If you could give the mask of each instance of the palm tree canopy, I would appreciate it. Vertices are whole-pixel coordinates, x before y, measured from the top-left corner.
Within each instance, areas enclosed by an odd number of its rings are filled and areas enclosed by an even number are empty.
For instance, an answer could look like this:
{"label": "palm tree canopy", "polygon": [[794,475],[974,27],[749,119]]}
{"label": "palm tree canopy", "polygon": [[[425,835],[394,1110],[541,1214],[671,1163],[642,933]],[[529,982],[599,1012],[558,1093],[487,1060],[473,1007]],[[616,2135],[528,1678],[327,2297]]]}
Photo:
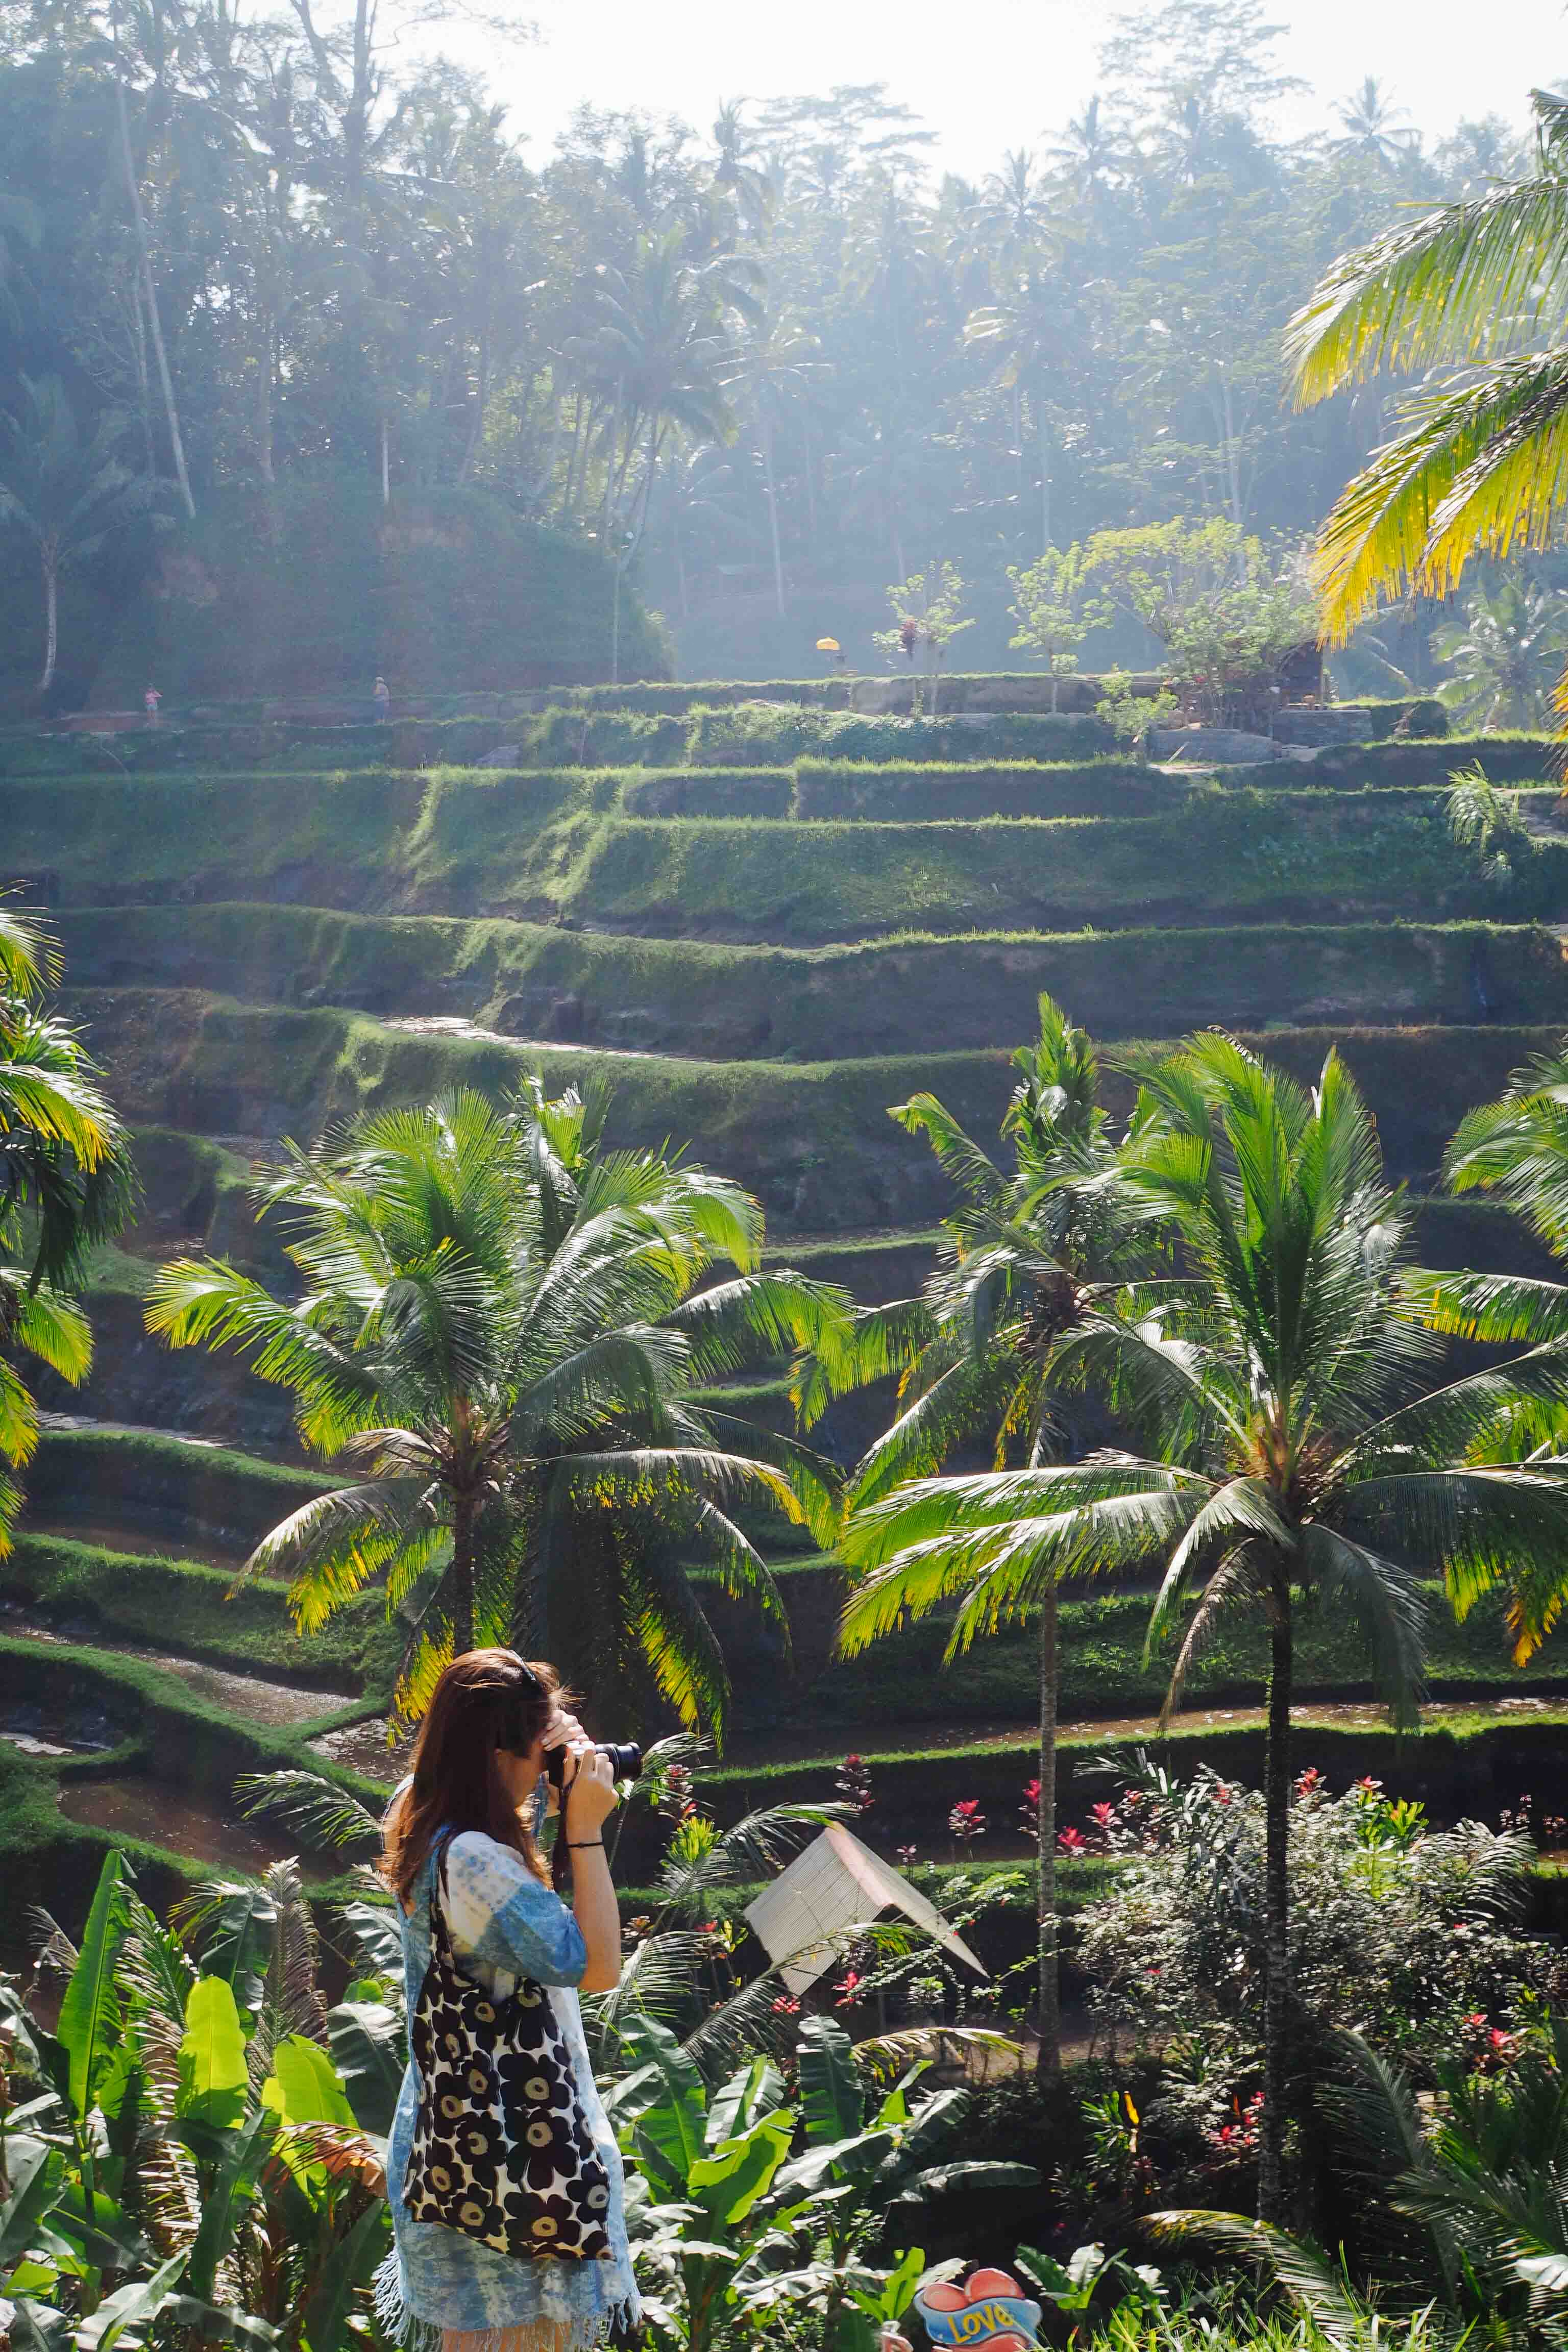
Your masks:
{"label": "palm tree canopy", "polygon": [[154,502],[158,486],[135,475],[114,456],[127,422],[117,411],[101,414],[90,435],[84,437],[64,383],[55,375],[36,378],[19,377],[20,413],[11,417],[0,411],[0,524],[16,528],[41,547],[51,547],[62,563],[94,553],[110,531]]}
{"label": "palm tree canopy", "polygon": [[721,1657],[684,1571],[687,1559],[706,1558],[725,1590],[749,1593],[783,1622],[777,1588],[734,1512],[752,1506],[809,1521],[825,1540],[835,1526],[832,1472],[816,1455],[704,1405],[700,1384],[814,1342],[847,1307],[841,1293],[761,1266],[762,1212],[741,1188],[664,1153],[611,1151],[603,1141],[603,1103],[571,1092],[552,1100],[535,1082],[506,1109],[468,1090],[426,1107],[377,1113],[310,1153],[295,1150],[261,1193],[261,1207],[285,1220],[302,1294],[286,1302],[225,1262],[178,1260],[162,1270],[148,1307],[148,1327],[174,1344],[234,1345],[260,1377],[292,1389],[302,1439],[355,1480],[294,1512],[256,1549],[247,1570],[289,1573],[296,1620],[310,1631],[374,1578],[411,1627],[402,1704],[416,1711],[458,1635],[508,1641],[554,1627],[598,1579],[596,1613],[583,1638],[636,1649],[663,1696],[689,1722],[703,1714],[721,1735],[729,1691]]}
{"label": "palm tree canopy", "polygon": [[1453,590],[1473,555],[1549,544],[1568,495],[1568,348],[1557,337],[1568,281],[1568,100],[1536,91],[1537,158],[1532,176],[1437,209],[1339,258],[1287,329],[1286,347],[1300,404],[1317,403],[1384,368],[1405,373],[1443,370],[1405,405],[1400,429],[1342,495],[1319,537],[1329,635],[1341,643],[1380,602],[1410,589],[1442,597]]}
{"label": "palm tree canopy", "polygon": [[[59,951],[37,921],[13,904],[0,903],[0,1346],[32,1355],[68,1382],[79,1384],[91,1366],[91,1334],[86,1317],[66,1288],[82,1279],[90,1253],[123,1227],[134,1202],[135,1185],[126,1131],[100,1084],[100,1074],[73,1030],[44,1010],[43,996],[61,977]],[[16,1469],[31,1459],[39,1433],[37,1408],[15,1363],[0,1356],[0,1462]],[[22,1496],[16,1482],[0,1473],[0,1558],[6,1553]]]}
{"label": "palm tree canopy", "polygon": [[958,1597],[952,1647],[1027,1608],[1060,1576],[1163,1565],[1150,1642],[1175,1631],[1202,1587],[1174,1665],[1171,1704],[1228,1608],[1288,1608],[1291,1588],[1318,1596],[1358,1622],[1395,1716],[1408,1720],[1419,1696],[1423,1612],[1417,1573],[1440,1570],[1462,1602],[1524,1560],[1545,1574],[1568,1538],[1568,1481],[1555,1464],[1469,1460],[1513,1396],[1555,1404],[1568,1393],[1568,1359],[1544,1346],[1498,1370],[1431,1384],[1436,1342],[1399,1287],[1408,1248],[1406,1208],[1383,1177],[1374,1128],[1346,1070],[1331,1053],[1310,1092],[1216,1032],[1163,1059],[1133,1058],[1141,1095],[1114,1181],[1130,1214],[1163,1228],[1180,1244],[1187,1271],[1156,1289],[1131,1282],[1062,1334],[1049,1370],[1110,1386],[1150,1447],[1074,1464],[908,1483],[854,1514],[842,1545],[862,1579],[844,1612],[845,1646],[854,1650],[901,1618]]}
{"label": "palm tree canopy", "polygon": [[827,1328],[813,1359],[797,1376],[796,1406],[809,1427],[835,1396],[894,1372],[899,1378],[900,1413],[858,1466],[846,1497],[853,1509],[913,1475],[935,1470],[963,1441],[984,1432],[1002,1463],[1015,1440],[1037,1450],[1047,1444],[1052,1413],[1044,1369],[1052,1339],[1078,1317],[1100,1285],[1125,1273],[1130,1264],[1106,1179],[1113,1148],[1099,1097],[1099,1062],[1091,1041],[1047,994],[1041,994],[1039,1039],[1013,1055],[1017,1079],[1001,1128],[1016,1156],[1012,1174],[1003,1171],[936,1097],[923,1093],[890,1108],[889,1117],[928,1143],[960,1197],[944,1223],[937,1267],[920,1297],[863,1311]]}

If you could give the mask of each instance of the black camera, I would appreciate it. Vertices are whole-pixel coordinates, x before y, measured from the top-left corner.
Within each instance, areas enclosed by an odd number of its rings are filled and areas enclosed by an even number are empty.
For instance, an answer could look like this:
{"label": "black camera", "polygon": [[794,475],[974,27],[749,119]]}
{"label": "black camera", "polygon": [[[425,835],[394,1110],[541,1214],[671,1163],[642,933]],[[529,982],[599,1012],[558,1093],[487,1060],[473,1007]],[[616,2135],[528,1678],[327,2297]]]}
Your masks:
{"label": "black camera", "polygon": [[[616,1781],[635,1780],[640,1776],[643,1766],[643,1755],[640,1746],[635,1742],[613,1743],[595,1743],[595,1752],[610,1758]],[[563,1789],[565,1764],[569,1751],[564,1745],[547,1749],[544,1759],[547,1777],[558,1792]]]}

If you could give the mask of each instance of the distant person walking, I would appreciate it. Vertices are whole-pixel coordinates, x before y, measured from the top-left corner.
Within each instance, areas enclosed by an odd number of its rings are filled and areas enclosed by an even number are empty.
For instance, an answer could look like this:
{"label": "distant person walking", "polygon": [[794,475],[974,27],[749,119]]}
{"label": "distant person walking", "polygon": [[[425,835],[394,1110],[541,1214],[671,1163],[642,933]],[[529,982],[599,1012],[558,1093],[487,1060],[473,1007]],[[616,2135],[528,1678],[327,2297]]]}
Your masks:
{"label": "distant person walking", "polygon": [[377,723],[387,723],[390,714],[390,693],[384,677],[378,675],[375,679],[373,695]]}
{"label": "distant person walking", "polygon": [[156,726],[159,722],[160,705],[163,698],[160,691],[155,686],[149,684],[145,689],[143,698],[145,723],[149,726]]}

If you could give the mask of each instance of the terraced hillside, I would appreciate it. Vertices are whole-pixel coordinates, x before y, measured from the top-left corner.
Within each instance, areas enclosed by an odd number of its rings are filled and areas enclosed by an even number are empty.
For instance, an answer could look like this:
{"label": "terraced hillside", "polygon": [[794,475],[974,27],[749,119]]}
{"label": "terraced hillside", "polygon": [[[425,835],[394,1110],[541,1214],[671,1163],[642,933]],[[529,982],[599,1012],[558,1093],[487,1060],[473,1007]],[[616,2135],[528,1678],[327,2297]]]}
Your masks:
{"label": "terraced hillside", "polygon": [[[1568,1024],[1568,840],[1542,744],[1378,743],[1212,779],[1080,756],[1093,723],[1025,717],[928,725],[813,710],[611,709],[584,699],[561,711],[381,730],[209,723],[91,746],[15,736],[0,743],[6,874],[51,910],[68,956],[68,994],[135,1126],[146,1200],[136,1229],[101,1264],[92,1302],[100,1360],[87,1392],[52,1400],[88,1423],[51,1433],[34,1475],[27,1535],[0,1573],[1,1833],[19,1853],[86,1853],[105,1832],[146,1839],[174,1855],[251,1852],[224,1794],[235,1772],[270,1759],[386,1773],[375,1736],[390,1649],[373,1606],[311,1647],[294,1638],[276,1587],[225,1600],[231,1570],[263,1528],[321,1479],[291,1457],[287,1402],[223,1360],[163,1352],[141,1328],[149,1264],[175,1246],[210,1246],[277,1276],[277,1243],[247,1204],[252,1162],[362,1105],[423,1095],[460,1079],[500,1088],[530,1064],[556,1083],[594,1067],[614,1076],[621,1139],[681,1139],[761,1194],[774,1251],[879,1298],[917,1285],[947,1198],[928,1153],[886,1118],[888,1106],[930,1086],[988,1138],[1042,987],[1110,1042],[1226,1023],[1306,1076],[1338,1040],[1377,1111],[1388,1163],[1418,1194],[1433,1260],[1528,1265],[1529,1244],[1497,1213],[1426,1198],[1458,1115]],[[1026,1768],[1033,1664],[1026,1635],[940,1671],[941,1627],[923,1627],[849,1669],[828,1658],[838,1580],[832,1561],[783,1552],[795,1664],[728,1605],[719,1610],[737,1682],[740,1731],[715,1796],[734,1803],[765,1774],[826,1792],[825,1758],[872,1751],[888,1827],[934,1842],[952,1793],[978,1793],[1008,1822]],[[1524,1683],[1510,1672],[1495,1618],[1440,1636],[1434,1685],[1453,1714],[1399,1770],[1480,1810],[1518,1793],[1568,1721],[1568,1652]],[[1065,1708],[1083,1725],[1142,1723],[1158,1691],[1141,1664],[1141,1598],[1115,1591],[1069,1607]],[[1442,801],[1447,774],[1477,755],[1519,787],[1532,845],[1502,876],[1450,842]],[[1208,1662],[1192,1736],[1245,1759],[1260,1659],[1244,1644]],[[1321,1731],[1325,1748],[1377,1752],[1354,1654],[1326,1626],[1301,1660],[1306,1682],[1345,1711]],[[735,1392],[739,1407],[771,1419],[786,1409],[776,1380]],[[832,1426],[847,1451],[874,1425],[874,1398]]]}

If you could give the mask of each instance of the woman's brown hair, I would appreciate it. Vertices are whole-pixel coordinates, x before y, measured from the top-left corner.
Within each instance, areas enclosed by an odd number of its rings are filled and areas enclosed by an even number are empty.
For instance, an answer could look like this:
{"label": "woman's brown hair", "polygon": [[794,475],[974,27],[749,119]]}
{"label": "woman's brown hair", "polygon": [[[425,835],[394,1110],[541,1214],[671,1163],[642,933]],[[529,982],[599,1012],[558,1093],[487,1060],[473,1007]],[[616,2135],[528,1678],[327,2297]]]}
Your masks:
{"label": "woman's brown hair", "polygon": [[381,1874],[405,1906],[434,1842],[444,1832],[481,1832],[519,1853],[537,1876],[548,1876],[531,1830],[524,1824],[496,1766],[498,1750],[521,1756],[531,1748],[563,1699],[558,1675],[549,1664],[526,1662],[509,1649],[489,1648],[468,1652],[447,1665],[439,1679],[416,1745],[411,1780],[385,1818]]}

